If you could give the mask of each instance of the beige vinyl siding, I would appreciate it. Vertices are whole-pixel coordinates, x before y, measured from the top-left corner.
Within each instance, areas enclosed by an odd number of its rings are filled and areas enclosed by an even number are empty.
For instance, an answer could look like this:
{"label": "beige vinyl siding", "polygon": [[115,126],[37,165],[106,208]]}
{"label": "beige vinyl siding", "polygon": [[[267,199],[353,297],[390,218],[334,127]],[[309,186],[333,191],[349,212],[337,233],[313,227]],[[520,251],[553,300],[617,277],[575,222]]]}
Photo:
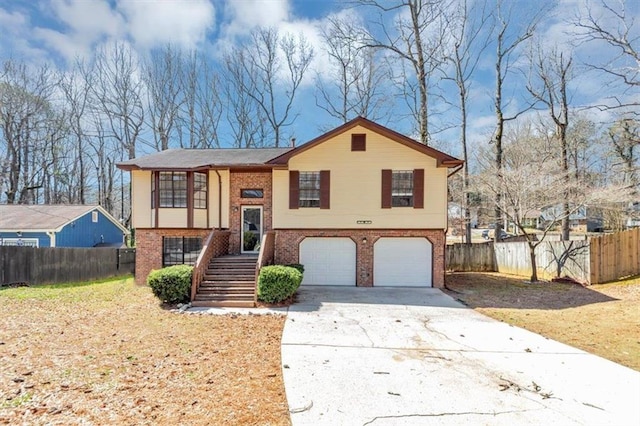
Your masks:
{"label": "beige vinyl siding", "polygon": [[207,214],[206,210],[202,209],[195,209],[194,212],[193,228],[206,228],[207,226]]}
{"label": "beige vinyl siding", "polygon": [[[331,208],[327,210],[312,208],[289,209],[289,193],[288,170],[273,170],[273,228],[394,228],[398,229],[427,228],[446,229],[447,181],[448,168],[437,168],[435,159],[358,126],[290,159],[289,170],[310,171],[331,170],[330,202]],[[424,209],[406,208],[381,209],[381,173],[382,169],[403,170],[424,169]],[[366,133],[366,151],[351,151],[351,133]],[[367,224],[358,224],[358,221],[372,221]]]}
{"label": "beige vinyl siding", "polygon": [[[214,171],[209,171],[209,190],[208,194],[209,218],[209,226],[212,228],[217,228],[219,223],[218,217],[219,215],[218,202],[219,198],[218,191],[218,174]],[[218,173],[220,174],[222,182],[222,228],[229,228],[229,220],[230,178],[230,174],[228,170],[219,170]],[[197,221],[193,224],[197,226]]]}
{"label": "beige vinyl siding", "polygon": [[132,170],[131,175],[132,183],[132,199],[136,201],[133,203],[132,220],[132,228],[147,228],[152,227],[153,217],[151,206],[151,171]]}
{"label": "beige vinyl siding", "polygon": [[[134,200],[132,216],[132,227],[137,228],[150,228],[155,226],[155,210],[151,209],[151,171],[133,170],[131,174],[132,178],[132,196]],[[165,228],[187,228],[187,208],[161,208],[158,213],[159,217],[158,227]],[[208,201],[209,211],[209,227],[218,227],[218,175],[213,171],[209,171]],[[229,224],[229,171],[223,169],[220,173],[222,180],[222,228],[228,228]],[[194,209],[194,228],[207,228],[206,209]]]}
{"label": "beige vinyl siding", "polygon": [[158,217],[159,223],[159,228],[187,228],[187,208],[160,208]]}

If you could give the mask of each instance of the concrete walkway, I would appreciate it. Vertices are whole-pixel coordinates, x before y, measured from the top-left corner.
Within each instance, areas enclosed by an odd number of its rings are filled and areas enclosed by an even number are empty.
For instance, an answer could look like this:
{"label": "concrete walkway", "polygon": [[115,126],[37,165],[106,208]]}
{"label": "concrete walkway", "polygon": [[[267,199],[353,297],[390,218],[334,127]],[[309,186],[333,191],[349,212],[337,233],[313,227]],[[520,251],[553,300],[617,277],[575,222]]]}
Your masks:
{"label": "concrete walkway", "polygon": [[285,387],[293,425],[547,425],[640,425],[640,373],[609,361],[516,327],[493,320],[463,306],[436,289],[301,287],[298,303],[290,307],[282,339],[282,358]]}

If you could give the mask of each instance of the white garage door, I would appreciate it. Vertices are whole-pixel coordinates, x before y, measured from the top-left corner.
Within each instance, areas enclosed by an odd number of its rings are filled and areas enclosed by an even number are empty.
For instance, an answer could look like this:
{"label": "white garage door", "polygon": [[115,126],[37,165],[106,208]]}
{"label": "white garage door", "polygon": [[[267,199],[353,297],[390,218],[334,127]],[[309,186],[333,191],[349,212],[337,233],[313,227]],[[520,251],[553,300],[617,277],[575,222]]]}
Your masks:
{"label": "white garage door", "polygon": [[425,238],[381,238],[374,243],[374,286],[432,286],[432,244]]}
{"label": "white garage door", "polygon": [[304,274],[303,285],[336,285],[355,286],[356,274],[356,249],[355,242],[349,238],[325,238],[315,237],[304,239],[300,245],[300,263],[304,265]]}

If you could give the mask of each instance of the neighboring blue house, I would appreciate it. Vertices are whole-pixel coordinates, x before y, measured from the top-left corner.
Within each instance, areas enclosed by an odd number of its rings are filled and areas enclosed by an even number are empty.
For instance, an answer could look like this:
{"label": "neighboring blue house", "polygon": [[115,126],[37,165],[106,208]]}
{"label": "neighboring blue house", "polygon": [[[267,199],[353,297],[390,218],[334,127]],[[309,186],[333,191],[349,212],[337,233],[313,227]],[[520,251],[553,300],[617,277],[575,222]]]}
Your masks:
{"label": "neighboring blue house", "polygon": [[125,238],[129,231],[100,206],[90,205],[0,205],[0,245],[8,246],[17,245],[40,247],[119,247],[124,246]]}

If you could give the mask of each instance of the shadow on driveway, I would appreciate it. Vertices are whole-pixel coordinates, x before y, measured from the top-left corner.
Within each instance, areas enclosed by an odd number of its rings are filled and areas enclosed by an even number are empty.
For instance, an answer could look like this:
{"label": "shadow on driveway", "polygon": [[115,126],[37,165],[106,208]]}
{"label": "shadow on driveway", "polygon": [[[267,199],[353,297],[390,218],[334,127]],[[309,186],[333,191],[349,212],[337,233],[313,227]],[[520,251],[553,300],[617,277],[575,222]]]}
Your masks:
{"label": "shadow on driveway", "polygon": [[401,287],[356,287],[334,286],[302,286],[298,291],[295,303],[290,307],[290,311],[304,312],[317,311],[324,305],[333,304],[372,305],[403,306],[451,308],[466,308],[463,305],[444,295],[439,289],[433,288]]}

